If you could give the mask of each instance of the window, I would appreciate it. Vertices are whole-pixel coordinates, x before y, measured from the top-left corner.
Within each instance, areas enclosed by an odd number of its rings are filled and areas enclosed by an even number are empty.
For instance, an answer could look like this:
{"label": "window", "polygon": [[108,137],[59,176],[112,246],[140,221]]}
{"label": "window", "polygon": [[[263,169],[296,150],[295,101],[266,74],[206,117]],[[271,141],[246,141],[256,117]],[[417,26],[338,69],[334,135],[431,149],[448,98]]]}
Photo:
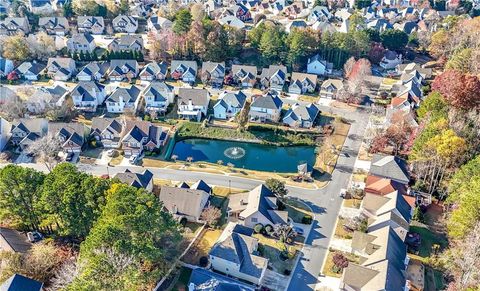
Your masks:
{"label": "window", "polygon": [[258,220],[257,218],[251,218],[251,221],[255,223],[259,221]]}

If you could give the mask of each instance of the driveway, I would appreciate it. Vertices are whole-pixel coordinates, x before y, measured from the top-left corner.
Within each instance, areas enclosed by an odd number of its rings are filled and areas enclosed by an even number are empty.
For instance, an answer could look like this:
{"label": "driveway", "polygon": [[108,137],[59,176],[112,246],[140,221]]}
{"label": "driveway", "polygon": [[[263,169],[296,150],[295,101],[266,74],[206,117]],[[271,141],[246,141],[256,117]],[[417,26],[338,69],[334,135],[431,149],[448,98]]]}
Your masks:
{"label": "driveway", "polygon": [[107,153],[108,150],[103,150],[105,151],[102,151],[99,158],[97,159],[95,163],[98,165],[108,165],[109,163],[112,159],[112,157],[109,157]]}

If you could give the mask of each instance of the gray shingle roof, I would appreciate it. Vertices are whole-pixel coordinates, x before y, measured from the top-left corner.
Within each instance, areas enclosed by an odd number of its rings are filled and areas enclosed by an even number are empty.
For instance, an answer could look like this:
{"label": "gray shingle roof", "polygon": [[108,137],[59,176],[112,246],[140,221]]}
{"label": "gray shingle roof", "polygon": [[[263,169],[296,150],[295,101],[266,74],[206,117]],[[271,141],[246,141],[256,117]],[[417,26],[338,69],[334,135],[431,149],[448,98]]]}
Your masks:
{"label": "gray shingle roof", "polygon": [[144,96],[147,97],[151,96],[154,97],[154,101],[159,102],[167,101],[168,99],[169,98],[165,95],[173,92],[173,86],[170,85],[164,82],[151,82],[144,92]]}
{"label": "gray shingle roof", "polygon": [[117,173],[114,177],[114,179],[119,179],[121,182],[133,187],[140,188],[146,188],[153,178],[153,173],[148,170],[145,170],[141,173],[136,173],[132,172],[128,169],[126,169],[124,173]]}
{"label": "gray shingle roof", "polygon": [[273,109],[278,110],[282,108],[283,103],[282,101],[278,96],[270,94],[265,94],[267,95],[259,96],[255,97],[254,101],[252,102],[251,107],[262,108]]}
{"label": "gray shingle roof", "polygon": [[185,105],[189,103],[190,100],[194,105],[208,105],[209,95],[208,91],[205,89],[183,88],[179,88],[178,99],[178,104],[181,105]]}
{"label": "gray shingle roof", "polygon": [[198,211],[201,206],[202,208],[201,201],[207,196],[209,196],[209,194],[202,190],[190,189],[186,188],[182,188],[163,186],[160,192],[159,198],[163,205],[170,213],[180,215],[196,216]]}
{"label": "gray shingle roof", "polygon": [[401,183],[408,184],[410,179],[410,175],[408,169],[406,161],[398,157],[379,154],[375,154],[373,157],[370,169],[370,174],[381,177],[388,178]]}
{"label": "gray shingle roof", "polygon": [[127,103],[131,102],[132,103],[136,102],[137,98],[138,98],[141,91],[137,86],[133,85],[132,84],[129,88],[119,87],[107,98],[108,103],[109,102],[119,102],[121,98],[122,100],[123,98],[123,102]]}
{"label": "gray shingle roof", "polygon": [[3,227],[0,227],[0,235],[3,240],[16,252],[21,253],[25,253],[31,248],[32,244],[33,243],[30,243],[25,235],[16,230]]}

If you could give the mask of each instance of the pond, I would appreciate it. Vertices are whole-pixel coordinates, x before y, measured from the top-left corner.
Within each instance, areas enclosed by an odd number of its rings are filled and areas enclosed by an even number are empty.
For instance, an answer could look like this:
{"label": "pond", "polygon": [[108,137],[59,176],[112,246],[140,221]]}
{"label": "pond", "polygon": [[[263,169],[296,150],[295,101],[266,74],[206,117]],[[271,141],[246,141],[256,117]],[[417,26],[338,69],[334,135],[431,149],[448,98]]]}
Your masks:
{"label": "pond", "polygon": [[297,172],[297,165],[307,162],[311,165],[315,165],[315,147],[311,146],[302,146],[282,147],[244,142],[202,139],[187,139],[176,143],[171,155],[176,155],[178,160],[186,161],[188,157],[192,157],[194,162],[205,161],[205,162],[216,163],[221,160],[225,166],[229,163],[233,164],[235,168],[243,168],[253,170],[286,173]]}

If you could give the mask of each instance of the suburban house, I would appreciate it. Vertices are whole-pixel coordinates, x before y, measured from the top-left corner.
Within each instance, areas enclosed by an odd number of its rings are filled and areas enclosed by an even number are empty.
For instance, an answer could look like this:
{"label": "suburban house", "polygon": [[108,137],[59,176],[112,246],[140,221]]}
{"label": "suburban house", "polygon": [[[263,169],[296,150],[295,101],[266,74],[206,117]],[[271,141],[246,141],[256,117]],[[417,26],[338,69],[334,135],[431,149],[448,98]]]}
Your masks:
{"label": "suburban house", "polygon": [[309,74],[313,74],[323,76],[323,75],[332,74],[333,64],[321,59],[320,55],[316,55],[308,59],[307,66],[307,73]]}
{"label": "suburban house", "polygon": [[153,61],[144,66],[144,67],[141,72],[140,71],[139,78],[143,81],[164,80],[166,79],[168,69],[168,65],[167,63],[163,61],[159,63],[154,61]]}
{"label": "suburban house", "polygon": [[283,102],[277,95],[273,95],[269,93],[268,94],[259,96],[253,96],[253,101],[250,107],[249,116],[250,121],[257,122],[277,122],[280,120],[280,116]]}
{"label": "suburban house", "polygon": [[104,30],[105,30],[105,26],[103,17],[99,16],[78,16],[77,19],[77,28],[79,33],[83,33],[86,32],[97,35],[102,34],[103,34]]}
{"label": "suburban house", "polygon": [[177,100],[178,108],[177,113],[181,118],[199,121],[206,116],[210,100],[209,93],[206,89],[200,89],[180,88],[178,94],[178,102]]}
{"label": "suburban house", "polygon": [[315,6],[311,11],[310,15],[308,17],[308,22],[313,23],[319,21],[328,21],[333,18],[333,16],[330,12],[327,6]]}
{"label": "suburban house", "polygon": [[286,211],[278,210],[277,202],[277,198],[265,185],[261,184],[249,192],[236,194],[229,196],[229,202],[227,211],[229,219],[233,221],[237,220],[241,224],[247,227],[253,228],[257,224],[267,225],[284,224],[288,224],[288,212]]}
{"label": "suburban house", "polygon": [[86,140],[88,133],[87,127],[82,123],[77,122],[63,123],[56,123],[50,122],[48,126],[48,134],[57,135],[62,141],[62,147],[64,152],[69,152],[78,153],[82,151],[82,148]]}
{"label": "suburban house", "polygon": [[144,47],[142,35],[129,34],[125,35],[125,34],[118,37],[120,38],[115,38],[108,46],[108,50],[112,52],[133,51],[135,51],[142,52]]}
{"label": "suburban house", "polygon": [[14,229],[7,228],[3,227],[0,227],[0,251],[12,252],[24,254],[31,248],[32,244],[27,238],[26,234],[20,232]]}
{"label": "suburban house", "polygon": [[76,77],[79,81],[99,81],[103,80],[108,70],[110,64],[108,62],[102,61],[104,62],[90,62],[82,68]]}
{"label": "suburban house", "polygon": [[192,222],[197,222],[201,221],[201,214],[204,208],[208,206],[210,194],[206,193],[205,191],[196,189],[162,186],[160,191],[159,198],[162,203],[164,208],[169,212],[177,219],[181,221],[181,219]]}
{"label": "suburban house", "polygon": [[174,103],[174,87],[164,82],[155,81],[150,83],[147,88],[143,91],[143,95],[145,102],[145,107],[146,111],[155,111],[163,114],[166,112],[168,105]]}
{"label": "suburban house", "polygon": [[24,276],[19,274],[15,274],[10,277],[4,282],[0,285],[0,290],[17,291],[25,290],[32,291],[42,291],[43,289],[43,283],[33,279]]}
{"label": "suburban house", "polygon": [[395,191],[384,196],[368,193],[366,194],[361,205],[362,214],[368,218],[368,230],[374,230],[387,225],[391,226],[400,238],[404,240],[409,229],[410,220],[413,214],[413,209],[399,192]]}
{"label": "suburban house", "polygon": [[29,9],[33,14],[48,15],[54,13],[54,5],[53,1],[49,0],[27,0],[26,3]]}
{"label": "suburban house", "polygon": [[168,138],[168,129],[163,128],[146,121],[136,120],[126,120],[124,130],[125,133],[121,140],[123,152],[124,151],[125,156],[138,155],[142,154],[143,150],[154,151],[159,149],[165,145]]}
{"label": "suburban house", "polygon": [[223,84],[224,79],[225,75],[225,64],[224,62],[220,63],[212,62],[203,62],[202,65],[201,75],[202,81],[205,80],[204,84],[205,83],[210,85],[213,87],[217,88],[222,86]]}
{"label": "suburban house", "polygon": [[316,119],[320,111],[316,105],[312,103],[306,105],[295,103],[286,113],[283,118],[282,122],[290,127],[295,128],[309,128],[313,127]]}
{"label": "suburban house", "polygon": [[337,98],[337,93],[341,90],[343,89],[343,80],[337,79],[326,79],[322,84],[320,90],[320,98],[335,99]]}
{"label": "suburban house", "polygon": [[360,264],[350,263],[343,271],[340,288],[344,290],[408,290],[405,273],[409,260],[407,253],[407,249],[402,239],[395,233],[391,227],[387,226],[377,230],[366,233],[355,232],[352,241],[352,250],[361,256]]}
{"label": "suburban house", "polygon": [[374,175],[379,177],[388,178],[392,180],[403,184],[408,185],[410,180],[410,176],[407,165],[406,161],[398,157],[380,154],[375,154],[372,160],[370,170],[370,174]]}
{"label": "suburban house", "polygon": [[36,61],[31,62],[25,61],[27,62],[24,62],[19,66],[15,69],[15,74],[16,72],[18,78],[21,78],[27,80],[33,81],[37,81],[42,73],[45,71],[46,65],[41,63],[35,62]]}
{"label": "suburban house", "polygon": [[48,120],[44,118],[21,118],[13,121],[10,133],[10,143],[14,146],[18,146],[19,150],[23,151],[34,141],[46,135],[48,130]]}
{"label": "suburban house", "polygon": [[289,86],[288,88],[288,92],[292,94],[299,94],[312,93],[315,91],[317,84],[317,75],[311,74],[307,74],[303,73],[293,72],[291,77],[291,81]]}
{"label": "suburban house", "polygon": [[402,55],[397,53],[394,51],[387,50],[389,51],[385,52],[384,56],[381,61],[380,64],[381,67],[386,70],[390,70],[395,69],[398,65],[402,63]]}
{"label": "suburban house", "polygon": [[0,35],[5,35],[10,36],[19,34],[21,35],[25,35],[29,34],[30,30],[30,26],[27,17],[7,17],[2,21],[0,21]]}
{"label": "suburban house", "polygon": [[243,108],[246,102],[247,96],[241,91],[236,92],[224,92],[220,94],[219,98],[213,107],[214,113],[214,117],[217,119],[229,119],[235,117]]}
{"label": "suburban house", "polygon": [[217,19],[218,23],[222,24],[220,25],[225,25],[236,28],[236,29],[241,30],[245,28],[245,22],[233,15],[227,15],[225,16]]}
{"label": "suburban house", "polygon": [[4,149],[7,144],[7,143],[10,138],[11,134],[10,130],[11,132],[12,125],[6,120],[4,118],[0,117],[0,151]]}
{"label": "suburban house", "polygon": [[215,270],[233,277],[247,281],[257,285],[260,285],[268,265],[268,259],[261,257],[257,255],[258,246],[259,242],[257,238],[253,237],[253,229],[231,222],[229,222],[216,242],[209,252],[209,259],[211,264],[211,268]]}
{"label": "suburban house", "polygon": [[282,65],[271,65],[267,68],[263,68],[262,72],[260,76],[260,83],[262,88],[265,89],[269,88],[278,91],[282,91],[284,85],[287,78],[287,68]]}
{"label": "suburban house", "polygon": [[119,15],[113,19],[112,22],[113,29],[115,32],[134,33],[135,33],[138,28],[138,22],[134,17],[125,15]]}
{"label": "suburban house", "polygon": [[171,76],[172,78],[177,80],[181,80],[186,83],[194,83],[196,79],[197,71],[198,67],[197,66],[197,62],[195,61],[172,60],[171,65]]}
{"label": "suburban house", "polygon": [[184,182],[181,185],[182,188],[188,188],[190,189],[201,190],[209,194],[212,194],[213,192],[213,191],[212,187],[202,180],[199,180],[190,186]]}
{"label": "suburban house", "polygon": [[215,286],[216,290],[227,290],[250,291],[255,291],[255,288],[249,285],[221,274],[217,273],[201,268],[197,268],[192,271],[188,285],[190,289],[190,287],[195,288],[190,290],[196,290],[199,288],[203,288],[203,286]]}
{"label": "suburban house", "polygon": [[68,51],[76,53],[93,53],[96,47],[96,44],[94,39],[92,35],[88,33],[76,33],[78,34],[74,34],[71,38],[67,40],[67,47]]}
{"label": "suburban house", "polygon": [[256,66],[238,65],[233,65],[232,68],[232,73],[233,81],[238,85],[245,88],[253,88],[257,80],[257,75],[258,71]]}
{"label": "suburban house", "polygon": [[108,70],[108,78],[112,81],[123,81],[127,79],[130,80],[137,77],[139,70],[138,62],[135,60],[111,60],[109,69]]}
{"label": "suburban house", "polygon": [[76,72],[76,65],[74,60],[70,58],[58,57],[48,58],[47,69],[47,75],[51,78],[57,81],[66,81],[73,77]]}
{"label": "suburban house", "polygon": [[161,30],[171,28],[173,25],[173,23],[169,20],[165,18],[161,17],[154,15],[156,16],[151,16],[147,21],[147,28],[149,31],[160,32]]}
{"label": "suburban house", "polygon": [[150,192],[154,191],[153,190],[153,173],[148,170],[145,169],[143,172],[139,173],[135,173],[128,169],[126,169],[125,172],[121,173],[117,173],[113,178],[114,179],[118,179],[120,182],[139,189],[143,188]]}
{"label": "suburban house", "polygon": [[94,81],[80,81],[70,94],[73,100],[74,107],[78,110],[90,112],[96,112],[97,106],[103,104],[105,97],[105,87],[104,85]]}
{"label": "suburban house", "polygon": [[68,20],[64,17],[40,17],[38,27],[39,25],[39,30],[43,31],[50,35],[56,35],[63,36],[69,33],[69,25]]}
{"label": "suburban house", "polygon": [[407,188],[405,184],[398,182],[388,178],[384,178],[373,175],[368,175],[366,179],[364,192],[379,195],[385,195],[397,191],[403,195],[407,194]]}
{"label": "suburban house", "polygon": [[94,117],[92,120],[90,137],[91,136],[97,141],[101,143],[104,148],[120,148],[121,144],[122,133],[125,126],[125,120],[118,118],[114,118]]}
{"label": "suburban house", "polygon": [[13,71],[14,67],[13,61],[10,60],[2,57],[0,57],[0,77],[4,78],[5,77],[11,72]]}
{"label": "suburban house", "polygon": [[130,85],[130,87],[118,87],[107,97],[106,101],[107,111],[111,113],[123,113],[127,111],[136,112],[140,101],[140,95],[141,89],[135,85]]}

